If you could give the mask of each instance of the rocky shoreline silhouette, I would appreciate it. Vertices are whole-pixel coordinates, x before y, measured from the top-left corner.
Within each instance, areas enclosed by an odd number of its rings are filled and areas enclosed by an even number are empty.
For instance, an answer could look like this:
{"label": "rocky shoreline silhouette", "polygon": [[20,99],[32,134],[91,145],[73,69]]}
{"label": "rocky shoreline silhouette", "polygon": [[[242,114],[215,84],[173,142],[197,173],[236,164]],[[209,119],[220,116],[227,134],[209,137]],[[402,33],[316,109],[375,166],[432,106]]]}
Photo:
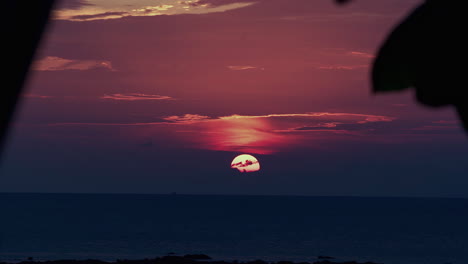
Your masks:
{"label": "rocky shoreline silhouette", "polygon": [[[263,260],[241,261],[236,260],[232,261],[214,260],[209,256],[202,254],[195,254],[180,256],[170,255],[161,257],[140,259],[136,260],[119,259],[115,261],[105,261],[93,259],[81,260],[58,260],[36,261],[29,257],[27,261],[15,262],[15,264],[381,264],[383,263],[369,262],[345,261],[333,261],[334,258],[329,256],[318,256],[316,261],[312,262],[300,262],[284,261],[268,262]],[[14,263],[0,261],[0,264],[12,264]]]}

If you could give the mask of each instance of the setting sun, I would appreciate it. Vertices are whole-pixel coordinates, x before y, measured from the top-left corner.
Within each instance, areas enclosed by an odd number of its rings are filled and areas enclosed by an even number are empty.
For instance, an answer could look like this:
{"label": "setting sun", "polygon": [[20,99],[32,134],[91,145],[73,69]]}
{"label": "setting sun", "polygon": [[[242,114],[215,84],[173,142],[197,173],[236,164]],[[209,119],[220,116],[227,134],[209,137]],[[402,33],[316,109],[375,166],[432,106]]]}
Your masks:
{"label": "setting sun", "polygon": [[231,163],[231,168],[235,168],[239,170],[241,172],[253,172],[258,171],[260,170],[260,166],[259,162],[254,156],[247,154],[241,154],[234,158],[234,159]]}

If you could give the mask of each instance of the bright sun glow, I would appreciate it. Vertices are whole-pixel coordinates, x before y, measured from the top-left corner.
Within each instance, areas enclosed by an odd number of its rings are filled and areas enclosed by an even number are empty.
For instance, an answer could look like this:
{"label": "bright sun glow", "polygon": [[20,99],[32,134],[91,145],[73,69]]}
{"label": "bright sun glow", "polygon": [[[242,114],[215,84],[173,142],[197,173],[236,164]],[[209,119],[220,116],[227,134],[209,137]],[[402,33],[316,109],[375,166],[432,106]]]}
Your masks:
{"label": "bright sun glow", "polygon": [[241,172],[253,172],[258,171],[260,170],[260,166],[259,162],[256,158],[251,155],[247,154],[241,154],[234,158],[234,159],[231,163],[231,168],[235,168],[237,169]]}

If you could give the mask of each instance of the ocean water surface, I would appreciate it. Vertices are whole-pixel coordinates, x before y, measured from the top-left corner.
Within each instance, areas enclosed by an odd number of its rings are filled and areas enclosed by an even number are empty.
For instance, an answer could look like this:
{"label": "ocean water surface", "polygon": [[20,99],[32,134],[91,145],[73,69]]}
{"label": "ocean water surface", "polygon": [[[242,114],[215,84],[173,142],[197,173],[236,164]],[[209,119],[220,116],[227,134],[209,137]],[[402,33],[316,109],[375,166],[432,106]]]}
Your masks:
{"label": "ocean water surface", "polygon": [[31,257],[38,260],[98,258],[104,260],[150,258],[173,252],[177,254],[204,253],[218,259],[235,260],[250,260],[257,259],[272,260],[313,261],[320,255],[332,256],[340,260],[372,261],[389,264],[419,264],[468,263],[468,199],[410,198],[376,198],[257,196],[174,195],[100,194],[0,194],[0,261],[19,261]]}

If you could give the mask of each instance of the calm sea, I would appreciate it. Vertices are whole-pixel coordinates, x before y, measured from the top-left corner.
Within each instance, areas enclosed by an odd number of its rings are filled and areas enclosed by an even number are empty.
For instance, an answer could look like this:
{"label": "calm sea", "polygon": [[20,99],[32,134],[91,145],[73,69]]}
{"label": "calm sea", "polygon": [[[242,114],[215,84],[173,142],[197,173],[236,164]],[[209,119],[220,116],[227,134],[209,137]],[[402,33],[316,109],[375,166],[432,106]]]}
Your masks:
{"label": "calm sea", "polygon": [[334,256],[339,260],[373,261],[390,264],[419,264],[468,263],[468,199],[398,198],[293,197],[277,196],[154,195],[112,194],[0,194],[0,261],[19,261],[32,256],[35,260],[99,258],[104,260],[149,258],[173,252],[179,254],[204,253],[219,259],[234,260],[261,259],[272,260],[314,261],[318,255]]}

